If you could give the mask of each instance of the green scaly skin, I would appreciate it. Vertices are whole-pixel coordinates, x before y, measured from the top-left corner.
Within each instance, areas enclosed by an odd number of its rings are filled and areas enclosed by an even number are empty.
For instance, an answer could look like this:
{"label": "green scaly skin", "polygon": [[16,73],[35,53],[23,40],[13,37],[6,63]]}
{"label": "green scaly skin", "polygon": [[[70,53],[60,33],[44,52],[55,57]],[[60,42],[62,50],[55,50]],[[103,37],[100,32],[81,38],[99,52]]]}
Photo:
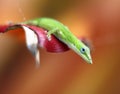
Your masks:
{"label": "green scaly skin", "polygon": [[[35,25],[42,28],[46,29],[48,32],[48,38],[50,41],[50,36],[51,34],[55,35],[58,39],[66,44],[70,48],[83,58],[88,63],[92,64],[92,58],[91,60],[90,50],[85,44],[72,34],[68,28],[66,26],[59,22],[53,19],[49,18],[38,18],[38,19],[27,21],[21,24],[28,24]],[[82,50],[84,51],[81,51]]]}

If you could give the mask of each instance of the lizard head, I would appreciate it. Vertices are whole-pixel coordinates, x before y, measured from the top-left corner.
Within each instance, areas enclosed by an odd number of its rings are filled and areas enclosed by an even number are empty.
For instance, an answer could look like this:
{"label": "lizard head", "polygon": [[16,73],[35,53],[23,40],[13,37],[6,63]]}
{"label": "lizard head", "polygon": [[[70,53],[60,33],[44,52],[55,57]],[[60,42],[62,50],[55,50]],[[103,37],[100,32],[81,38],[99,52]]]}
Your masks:
{"label": "lizard head", "polygon": [[86,46],[80,47],[78,55],[79,54],[87,63],[92,64],[92,61],[90,53],[90,49],[85,45]]}
{"label": "lizard head", "polygon": [[74,51],[86,61],[87,63],[92,64],[92,60],[90,52],[90,48],[84,44],[85,43],[81,41],[77,41],[77,42],[73,44],[74,43],[70,43],[69,47]]}

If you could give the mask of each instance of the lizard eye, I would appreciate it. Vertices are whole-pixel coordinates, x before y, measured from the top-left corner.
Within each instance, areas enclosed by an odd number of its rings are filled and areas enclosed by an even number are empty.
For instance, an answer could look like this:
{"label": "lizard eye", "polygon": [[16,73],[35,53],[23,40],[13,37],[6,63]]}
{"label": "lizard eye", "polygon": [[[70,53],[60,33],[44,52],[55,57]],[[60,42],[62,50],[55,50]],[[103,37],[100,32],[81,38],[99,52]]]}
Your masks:
{"label": "lizard eye", "polygon": [[83,48],[81,48],[80,51],[83,55],[85,53],[85,49]]}

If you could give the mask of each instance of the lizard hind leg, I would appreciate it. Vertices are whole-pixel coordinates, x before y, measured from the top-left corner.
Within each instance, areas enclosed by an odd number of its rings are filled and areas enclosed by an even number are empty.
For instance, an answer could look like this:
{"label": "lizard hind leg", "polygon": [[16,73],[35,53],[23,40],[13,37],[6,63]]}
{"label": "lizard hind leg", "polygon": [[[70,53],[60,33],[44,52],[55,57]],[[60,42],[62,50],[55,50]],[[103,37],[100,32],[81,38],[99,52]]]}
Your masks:
{"label": "lizard hind leg", "polygon": [[47,37],[50,42],[51,40],[51,34],[53,34],[59,30],[58,28],[54,28],[56,29],[49,30],[47,34]]}

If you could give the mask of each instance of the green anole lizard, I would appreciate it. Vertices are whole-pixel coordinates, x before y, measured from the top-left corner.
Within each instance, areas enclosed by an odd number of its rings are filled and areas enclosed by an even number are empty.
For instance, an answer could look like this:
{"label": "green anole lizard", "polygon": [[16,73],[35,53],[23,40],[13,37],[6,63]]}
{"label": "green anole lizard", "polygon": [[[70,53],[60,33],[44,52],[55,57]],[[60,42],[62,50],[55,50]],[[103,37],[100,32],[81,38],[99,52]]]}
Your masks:
{"label": "green anole lizard", "polygon": [[28,24],[38,26],[38,27],[46,29],[48,31],[47,34],[48,40],[51,41],[51,34],[55,35],[58,39],[64,43],[70,48],[83,58],[87,63],[92,64],[92,60],[91,58],[90,51],[89,47],[88,47],[81,41],[71,33],[69,29],[64,25],[58,21],[55,20],[50,18],[39,18],[37,19],[28,21],[21,23],[24,24]]}

